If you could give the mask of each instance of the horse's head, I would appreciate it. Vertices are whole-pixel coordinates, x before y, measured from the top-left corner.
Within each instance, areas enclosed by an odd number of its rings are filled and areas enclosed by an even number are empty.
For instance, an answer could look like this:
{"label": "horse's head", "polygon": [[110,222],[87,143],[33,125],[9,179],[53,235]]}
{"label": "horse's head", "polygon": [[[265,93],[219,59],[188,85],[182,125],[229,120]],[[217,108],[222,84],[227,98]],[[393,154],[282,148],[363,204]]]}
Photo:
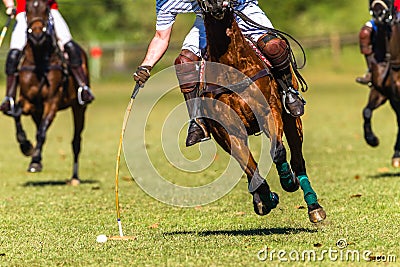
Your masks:
{"label": "horse's head", "polygon": [[47,33],[49,29],[49,13],[48,0],[26,0],[26,17],[28,26],[27,33],[27,37],[30,42],[35,46],[39,46],[43,44],[47,37]]}
{"label": "horse's head", "polygon": [[371,16],[372,16],[377,24],[383,24],[391,22],[391,21],[393,17],[392,10],[393,12],[393,5],[391,1],[383,0],[373,0],[371,1],[370,2],[370,12]]}
{"label": "horse's head", "polygon": [[224,18],[225,12],[225,11],[229,9],[231,5],[230,0],[197,0],[201,8],[203,13],[207,13],[211,14],[214,18],[219,19],[219,20]]}

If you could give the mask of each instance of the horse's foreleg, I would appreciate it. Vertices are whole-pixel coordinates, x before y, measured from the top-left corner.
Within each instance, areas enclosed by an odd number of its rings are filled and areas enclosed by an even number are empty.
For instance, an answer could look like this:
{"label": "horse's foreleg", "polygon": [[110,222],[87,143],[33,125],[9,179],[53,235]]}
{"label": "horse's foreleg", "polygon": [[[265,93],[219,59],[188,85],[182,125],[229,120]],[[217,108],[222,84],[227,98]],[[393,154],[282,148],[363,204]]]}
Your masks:
{"label": "horse's foreleg", "polygon": [[84,126],[85,119],[84,115],[85,115],[86,106],[75,105],[71,108],[73,109],[74,131],[74,134],[72,142],[72,146],[74,157],[73,168],[73,172],[70,183],[73,185],[77,185],[81,182],[78,175],[79,165],[78,161],[81,148],[81,134],[83,130]]}
{"label": "horse's foreleg", "polygon": [[21,120],[21,116],[15,116],[14,119],[16,127],[16,136],[18,143],[19,143],[21,152],[26,156],[31,156],[33,152],[33,147],[31,143],[27,138],[26,134],[22,126]]}
{"label": "horse's foreleg", "polygon": [[386,102],[387,98],[387,97],[383,95],[378,91],[377,90],[372,88],[370,91],[369,98],[367,105],[363,110],[364,128],[364,138],[367,143],[368,144],[373,147],[375,147],[379,145],[379,139],[374,133],[372,129],[371,122],[372,114],[373,110],[377,108]]}
{"label": "horse's foreleg", "polygon": [[35,121],[37,128],[36,140],[37,142],[35,147],[33,151],[31,162],[28,168],[28,172],[40,172],[42,169],[42,150],[46,139],[46,135],[47,131],[54,119],[57,109],[58,104],[55,100],[54,103],[45,104],[44,111],[41,121],[38,114],[33,115],[33,120]]}
{"label": "horse's foreleg", "polygon": [[398,129],[395,146],[394,147],[394,153],[392,157],[392,166],[396,168],[399,168],[400,166],[400,102],[398,101],[392,101],[391,99],[390,103],[392,107],[396,114],[397,123]]}
{"label": "horse's foreleg", "polygon": [[250,151],[247,144],[247,138],[230,135],[222,128],[211,131],[214,138],[226,152],[230,153],[238,162],[247,175],[248,181],[248,190],[253,196],[253,205],[255,213],[262,216],[268,214],[271,210],[277,206],[279,202],[279,198],[277,194],[273,192],[271,192],[268,184],[264,178],[260,175],[257,168],[257,164]]}

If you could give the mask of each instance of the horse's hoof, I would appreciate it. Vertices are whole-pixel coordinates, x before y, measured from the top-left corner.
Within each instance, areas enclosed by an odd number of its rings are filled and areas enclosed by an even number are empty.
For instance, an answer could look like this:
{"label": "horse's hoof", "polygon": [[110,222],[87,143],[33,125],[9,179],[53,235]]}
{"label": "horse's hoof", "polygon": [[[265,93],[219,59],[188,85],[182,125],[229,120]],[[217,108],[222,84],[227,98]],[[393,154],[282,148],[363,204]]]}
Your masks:
{"label": "horse's hoof", "polygon": [[375,147],[379,145],[379,139],[375,136],[365,136],[365,141],[366,139],[367,144],[373,147]]}
{"label": "horse's hoof", "polygon": [[323,207],[317,203],[308,206],[308,212],[309,218],[312,223],[318,223],[324,221],[326,217],[326,213],[323,208]]}
{"label": "horse's hoof", "polygon": [[79,178],[70,178],[72,179],[68,181],[67,184],[73,186],[77,186],[81,184],[79,183],[81,183]]}
{"label": "horse's hoof", "polygon": [[22,153],[26,156],[31,156],[33,154],[34,150],[32,145],[30,141],[26,141],[21,144],[20,145],[20,149]]}
{"label": "horse's hoof", "polygon": [[27,171],[33,173],[41,172],[42,170],[42,164],[40,163],[31,163],[29,166]]}
{"label": "horse's hoof", "polygon": [[262,195],[256,192],[253,196],[253,204],[254,210],[257,215],[264,216],[270,213],[272,209],[276,208],[276,207],[279,203],[279,196],[274,192],[270,192],[270,196]]}
{"label": "horse's hoof", "polygon": [[399,168],[400,166],[400,158],[392,158],[392,166],[396,168]]}
{"label": "horse's hoof", "polygon": [[291,172],[291,176],[289,179],[289,182],[287,182],[288,179],[284,179],[280,178],[280,182],[282,189],[283,189],[287,192],[294,192],[298,190],[300,186],[299,179],[292,173]]}

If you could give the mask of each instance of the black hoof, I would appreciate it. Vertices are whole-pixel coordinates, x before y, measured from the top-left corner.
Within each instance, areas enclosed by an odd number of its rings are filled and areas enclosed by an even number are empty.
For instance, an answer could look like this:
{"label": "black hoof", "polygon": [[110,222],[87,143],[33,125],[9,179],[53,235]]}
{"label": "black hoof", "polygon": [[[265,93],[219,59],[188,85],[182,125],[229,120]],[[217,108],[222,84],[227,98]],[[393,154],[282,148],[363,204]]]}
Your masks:
{"label": "black hoof", "polygon": [[366,134],[365,139],[368,145],[373,146],[371,147],[375,147],[379,145],[379,139],[374,135],[369,135],[367,136]]}
{"label": "black hoof", "polygon": [[27,171],[33,173],[41,172],[42,170],[42,164],[40,163],[31,163],[29,166],[29,167]]}
{"label": "black hoof", "polygon": [[20,144],[20,149],[22,153],[26,156],[30,156],[32,155],[34,150],[32,145],[30,141],[27,140],[25,141],[24,142]]}
{"label": "black hoof", "polygon": [[321,206],[317,203],[313,204],[308,206],[308,210],[309,220],[313,223],[318,223],[324,221],[326,217],[326,213],[323,208],[322,206]]}
{"label": "black hoof", "polygon": [[257,215],[264,216],[270,213],[272,209],[276,208],[276,207],[279,203],[279,196],[274,192],[270,192],[266,194],[260,194],[256,191],[253,195],[253,204],[254,210]]}

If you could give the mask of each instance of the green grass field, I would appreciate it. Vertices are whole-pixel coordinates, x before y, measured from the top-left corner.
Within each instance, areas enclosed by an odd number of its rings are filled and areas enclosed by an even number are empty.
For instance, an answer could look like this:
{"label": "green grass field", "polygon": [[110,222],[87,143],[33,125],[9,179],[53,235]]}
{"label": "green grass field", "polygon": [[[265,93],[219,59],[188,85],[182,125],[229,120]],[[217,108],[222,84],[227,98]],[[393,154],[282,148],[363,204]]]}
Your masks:
{"label": "green grass field", "polygon": [[[43,159],[44,168],[42,173],[30,174],[26,172],[29,162],[20,152],[14,136],[13,120],[5,116],[0,117],[0,215],[0,266],[242,266],[277,265],[286,258],[291,264],[300,266],[361,265],[373,266],[380,260],[400,262],[400,249],[398,238],[400,227],[400,173],[390,165],[396,133],[395,116],[388,104],[374,112],[373,125],[382,143],[376,148],[369,148],[363,140],[361,111],[367,101],[368,89],[354,83],[354,77],[364,72],[364,62],[355,47],[345,47],[340,59],[332,60],[328,50],[308,51],[309,62],[303,73],[311,88],[305,95],[307,102],[304,118],[304,152],[310,180],[327,214],[326,222],[318,227],[309,222],[301,192],[287,193],[281,190],[274,167],[269,173],[267,179],[272,189],[280,195],[280,205],[264,218],[254,214],[246,180],[243,176],[236,187],[227,195],[213,203],[191,208],[178,208],[161,203],[143,192],[133,180],[122,159],[120,173],[120,201],[122,222],[125,235],[136,236],[134,241],[108,241],[102,244],[96,242],[97,234],[118,235],[114,197],[115,164],[121,126],[133,84],[130,80],[115,82],[98,82],[92,85],[98,99],[88,108],[80,164],[81,185],[77,187],[66,186],[64,182],[69,179],[72,171],[71,139],[73,133],[70,111],[60,112],[48,133]],[[169,175],[169,181],[184,185],[198,185],[212,181],[226,164],[227,157],[218,149],[218,159],[204,172],[191,174],[179,171],[165,163],[158,140],[160,125],[159,117],[181,100],[180,93],[173,91],[157,104],[155,113],[151,114],[146,132],[146,143],[149,154],[160,173]],[[183,155],[195,159],[200,155],[197,148],[184,149],[182,143],[185,136],[183,132],[180,136]],[[148,99],[140,92],[134,104],[134,112],[139,112]],[[24,121],[30,138],[34,137],[33,125],[26,117]],[[370,251],[369,257],[377,257],[375,263],[367,263],[363,258],[364,251]],[[252,136],[251,141],[257,158],[260,151],[256,149],[260,139]],[[315,252],[318,259],[302,258],[302,252]],[[341,251],[336,244],[338,240],[346,240],[348,246]],[[359,261],[351,258],[357,252],[361,256]],[[267,248],[269,253],[266,260],[261,262]],[[350,261],[346,261],[346,252],[351,254]],[[124,140],[134,145],[137,140]],[[275,257],[270,260],[271,252]]]}

